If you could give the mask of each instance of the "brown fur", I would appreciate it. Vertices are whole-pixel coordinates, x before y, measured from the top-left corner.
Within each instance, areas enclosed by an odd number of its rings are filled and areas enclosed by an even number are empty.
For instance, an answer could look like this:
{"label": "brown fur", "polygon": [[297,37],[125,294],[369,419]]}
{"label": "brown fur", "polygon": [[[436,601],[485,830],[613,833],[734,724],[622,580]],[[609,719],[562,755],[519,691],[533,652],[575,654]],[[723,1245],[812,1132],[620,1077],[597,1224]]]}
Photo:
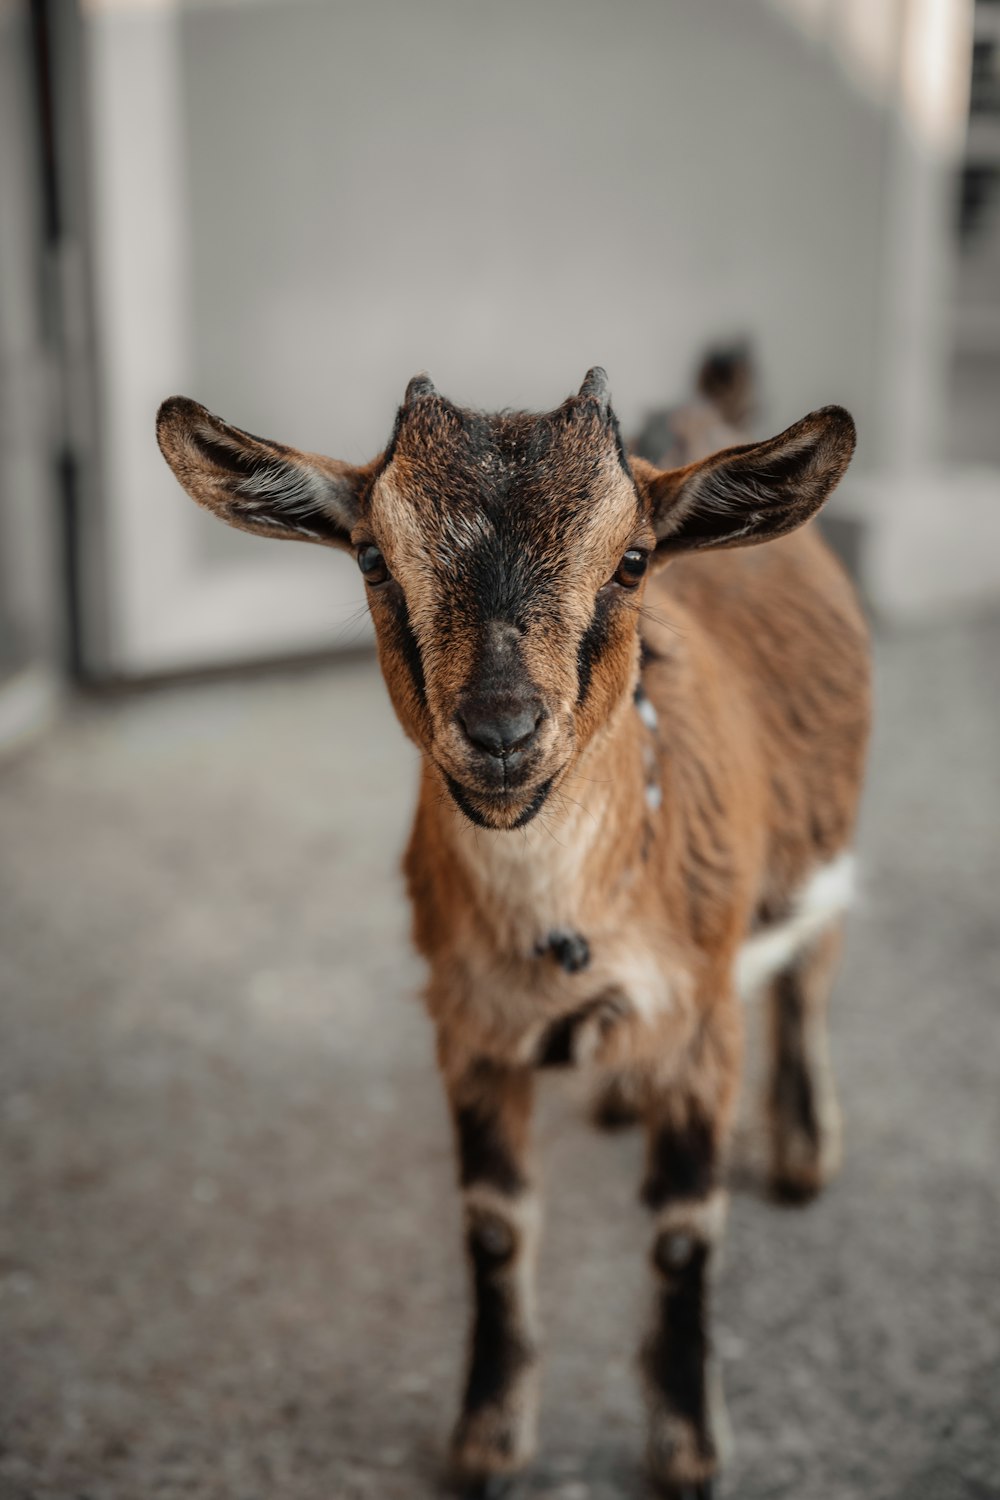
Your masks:
{"label": "brown fur", "polygon": [[[599,370],[554,414],[487,417],[452,406],[423,379],[412,382],[386,454],[360,470],[251,438],[178,397],[162,409],[158,434],[165,455],[192,496],[233,523],[274,535],[300,535],[355,551],[371,572],[369,594],[383,673],[403,727],[424,753],[419,803],[405,862],[417,946],[430,965],[427,1004],[437,1030],[440,1067],[456,1123],[477,1301],[466,1400],[453,1451],[460,1474],[477,1479],[519,1467],[533,1447],[536,1344],[531,1284],[533,1203],[528,1135],[532,1068],[544,1061],[590,1061],[642,1110],[650,1143],[644,1197],[657,1216],[658,1313],[645,1346],[653,1473],[667,1486],[704,1481],[718,1462],[704,1305],[723,1200],[719,1181],[741,1068],[742,1012],[733,973],[747,934],[788,914],[808,877],[849,845],[862,773],[869,710],[867,637],[850,585],[808,521],[842,474],[853,448],[853,424],[838,407],[815,413],[768,443],[742,445],[673,471],[625,460]],[[819,999],[775,1029],[778,1071],[800,1080],[821,1052]],[[819,1183],[831,1153],[804,1166],[788,1145],[799,1126],[779,1082],[775,1088],[776,1172]],[[551,934],[580,934],[579,962],[561,963]],[[637,583],[625,566],[638,552],[666,571]],[[796,967],[794,1011],[812,972],[806,957]],[[495,721],[518,737],[485,749]]]}

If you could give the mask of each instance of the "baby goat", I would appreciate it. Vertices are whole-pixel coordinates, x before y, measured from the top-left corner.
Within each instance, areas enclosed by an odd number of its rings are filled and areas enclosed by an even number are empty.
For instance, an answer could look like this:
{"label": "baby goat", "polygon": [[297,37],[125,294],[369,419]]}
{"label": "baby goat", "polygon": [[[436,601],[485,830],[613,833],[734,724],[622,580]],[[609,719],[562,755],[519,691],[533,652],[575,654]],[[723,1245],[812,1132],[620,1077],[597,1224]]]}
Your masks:
{"label": "baby goat", "polygon": [[592,369],[577,394],[551,413],[485,415],[453,405],[421,375],[410,382],[387,450],[363,468],[292,449],[229,426],[192,401],[173,397],[160,408],[161,451],[190,496],[235,526],[266,536],[316,541],[353,553],[366,583],[382,669],[401,725],[423,752],[419,806],[405,861],[417,945],[431,968],[426,996],[455,1127],[474,1303],[464,1404],[453,1443],[456,1471],[475,1493],[492,1494],[529,1459],[535,1441],[539,1343],[532,1278],[539,1224],[528,1133],[536,1068],[592,1064],[614,1098],[642,1119],[649,1138],[642,1197],[652,1214],[655,1311],[640,1360],[649,1408],[649,1468],[667,1495],[707,1496],[719,1458],[719,1395],[711,1372],[707,1301],[726,1206],[721,1171],[741,1070],[742,992],[767,987],[773,1012],[770,1119],[775,1187],[799,1199],[817,1192],[839,1163],[838,1110],[827,1059],[825,1010],[850,883],[850,849],[869,722],[869,661],[865,628],[849,582],[809,521],[841,478],[854,450],[854,423],[841,407],[818,410],[769,441],[743,444],[664,472],[625,454],[602,370]]}

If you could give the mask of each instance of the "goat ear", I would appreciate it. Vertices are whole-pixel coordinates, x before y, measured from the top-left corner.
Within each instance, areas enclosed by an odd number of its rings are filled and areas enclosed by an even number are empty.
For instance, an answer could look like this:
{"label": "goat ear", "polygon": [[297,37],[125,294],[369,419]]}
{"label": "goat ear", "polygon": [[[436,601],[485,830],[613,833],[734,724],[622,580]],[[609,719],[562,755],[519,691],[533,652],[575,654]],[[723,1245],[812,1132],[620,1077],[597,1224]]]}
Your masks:
{"label": "goat ear", "polygon": [[371,472],[318,455],[302,452],[243,431],[220,420],[195,401],[175,395],[162,404],[157,415],[157,438],[161,451],[182,486],[195,501],[235,527],[266,536],[314,542],[349,549],[351,530],[358,517],[361,499]]}
{"label": "goat ear", "polygon": [[855,448],[855,424],[846,409],[830,405],[807,416],[777,436],[766,441],[729,448],[680,469],[660,471],[633,459],[637,481],[650,497],[658,560],[685,551],[753,545],[787,534],[814,515],[842,477]]}

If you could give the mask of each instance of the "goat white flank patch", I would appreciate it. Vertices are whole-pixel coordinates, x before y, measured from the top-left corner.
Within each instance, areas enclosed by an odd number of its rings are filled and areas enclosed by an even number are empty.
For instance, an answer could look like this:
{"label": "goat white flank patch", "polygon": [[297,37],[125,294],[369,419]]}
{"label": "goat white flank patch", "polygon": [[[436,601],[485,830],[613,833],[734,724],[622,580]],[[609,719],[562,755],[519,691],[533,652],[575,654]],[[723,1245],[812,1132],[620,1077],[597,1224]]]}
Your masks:
{"label": "goat white flank patch", "polygon": [[855,888],[855,860],[851,851],[844,851],[829,863],[815,870],[794,901],[789,917],[757,932],[742,945],[736,960],[736,978],[738,990],[744,999],[750,999],[769,981],[782,971],[850,906]]}

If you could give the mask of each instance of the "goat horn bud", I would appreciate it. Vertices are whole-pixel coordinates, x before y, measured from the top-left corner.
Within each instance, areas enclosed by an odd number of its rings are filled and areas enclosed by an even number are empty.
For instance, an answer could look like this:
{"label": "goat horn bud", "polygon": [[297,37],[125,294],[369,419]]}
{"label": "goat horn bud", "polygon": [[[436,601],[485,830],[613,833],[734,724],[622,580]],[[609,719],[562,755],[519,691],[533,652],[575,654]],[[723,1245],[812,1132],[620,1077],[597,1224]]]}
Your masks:
{"label": "goat horn bud", "polygon": [[404,397],[404,406],[408,407],[420,398],[438,394],[427,372],[422,372],[412,377],[407,386]]}
{"label": "goat horn bud", "polygon": [[605,414],[610,406],[610,391],[607,373],[601,366],[595,366],[588,371],[578,393],[580,398],[587,398],[594,399]]}

